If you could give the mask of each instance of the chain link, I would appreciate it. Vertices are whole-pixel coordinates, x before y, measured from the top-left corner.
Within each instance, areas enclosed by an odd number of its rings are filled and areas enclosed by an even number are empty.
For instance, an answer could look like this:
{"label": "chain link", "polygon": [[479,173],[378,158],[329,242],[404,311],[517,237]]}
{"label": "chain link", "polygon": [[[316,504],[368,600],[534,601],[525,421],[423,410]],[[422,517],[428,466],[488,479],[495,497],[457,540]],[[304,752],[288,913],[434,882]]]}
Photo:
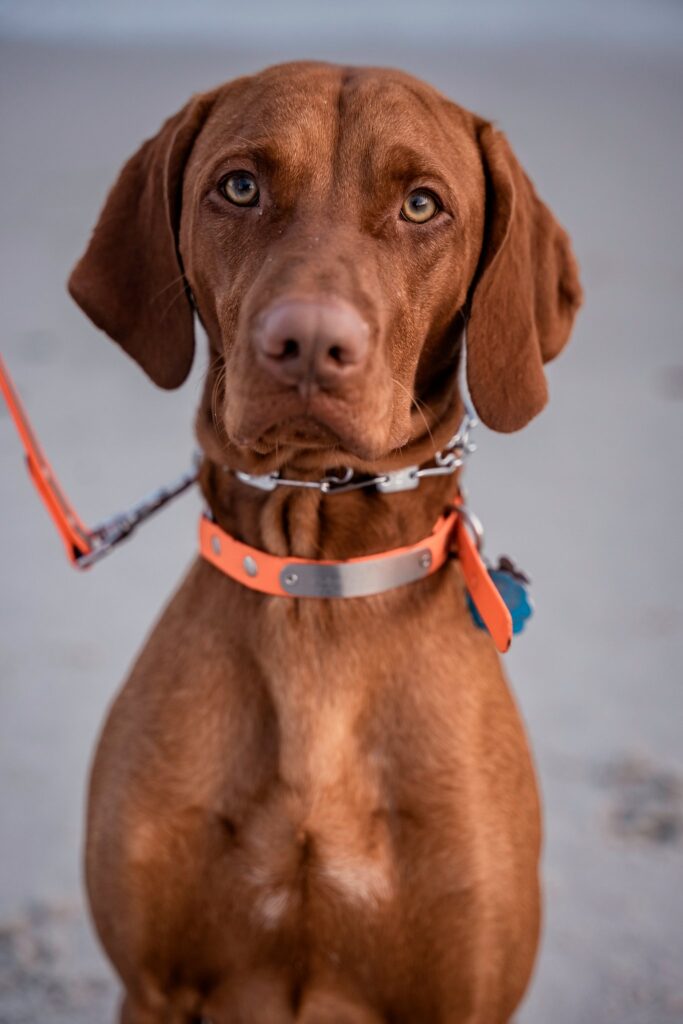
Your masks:
{"label": "chain link", "polygon": [[464,464],[466,458],[476,450],[476,445],[470,441],[470,434],[478,422],[472,411],[468,409],[456,433],[447,444],[433,456],[434,465],[420,466],[411,466],[370,477],[355,479],[354,469],[345,466],[341,475],[329,474],[316,481],[298,480],[281,477],[277,471],[260,476],[234,471],[236,476],[241,482],[265,491],[270,491],[282,486],[317,490],[326,495],[340,494],[375,486],[381,493],[392,493],[418,488],[421,478],[450,475]]}

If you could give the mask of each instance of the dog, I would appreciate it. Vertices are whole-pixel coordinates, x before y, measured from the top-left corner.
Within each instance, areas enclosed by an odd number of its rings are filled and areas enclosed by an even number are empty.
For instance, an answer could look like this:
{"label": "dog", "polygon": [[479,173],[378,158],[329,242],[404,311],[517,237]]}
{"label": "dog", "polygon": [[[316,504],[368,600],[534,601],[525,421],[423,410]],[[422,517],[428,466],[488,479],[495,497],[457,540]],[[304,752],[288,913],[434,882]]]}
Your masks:
{"label": "dog", "polygon": [[[458,558],[426,577],[383,593],[349,599],[273,597],[242,585],[201,558],[193,565],[150,636],[106,721],[91,773],[85,862],[89,900],[97,932],[124,986],[121,1024],[496,1024],[509,1021],[529,982],[539,937],[539,802],[528,744],[495,649],[469,612]],[[357,559],[419,542],[458,493],[458,475],[427,476],[412,490],[381,494],[375,486],[333,495],[318,487],[252,487],[272,473],[313,483],[344,468],[362,478],[428,462],[453,434],[464,410],[457,377],[467,327],[467,382],[478,416],[496,431],[517,431],[539,413],[548,398],[543,366],[565,346],[582,294],[568,236],[539,198],[501,131],[401,71],[294,62],[236,80],[192,99],[124,165],[68,286],[75,301],[163,389],[181,386],[192,366],[196,318],[207,333],[210,359],[195,428],[203,456],[199,482],[214,523],[247,546],[275,556],[319,560]]]}

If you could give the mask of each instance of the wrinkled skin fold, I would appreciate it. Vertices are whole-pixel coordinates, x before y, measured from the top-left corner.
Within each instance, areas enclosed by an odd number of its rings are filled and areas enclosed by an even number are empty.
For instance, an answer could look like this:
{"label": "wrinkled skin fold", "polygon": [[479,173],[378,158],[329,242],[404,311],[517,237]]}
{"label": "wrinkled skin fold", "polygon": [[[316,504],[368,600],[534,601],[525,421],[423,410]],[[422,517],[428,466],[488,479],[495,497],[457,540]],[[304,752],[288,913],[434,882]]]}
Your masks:
{"label": "wrinkled skin fold", "polygon": [[[529,982],[539,932],[539,809],[533,770],[521,724],[491,640],[471,623],[457,560],[430,578],[378,597],[334,601],[275,599],[248,591],[198,560],[161,617],[108,716],[92,770],[85,865],[90,903],[100,938],[125,987],[121,1019],[126,1024],[216,1023],[493,1024],[509,1021]],[[564,347],[582,295],[568,236],[538,196],[501,132],[403,72],[306,64],[281,65],[194,97],[129,159],[108,197],[88,247],[69,279],[70,291],[85,313],[165,389],[180,386],[193,363],[195,318],[207,332],[210,360],[195,429],[205,456],[200,486],[220,526],[251,545],[285,556],[349,558],[417,542],[455,495],[457,478],[426,479],[418,491],[385,496],[369,491],[331,497],[308,491],[259,492],[238,482],[225,466],[262,474],[276,468],[313,479],[342,465],[371,473],[425,460],[452,435],[462,414],[457,373],[466,323],[468,384],[478,413],[494,430],[520,430],[548,400],[543,365]]]}

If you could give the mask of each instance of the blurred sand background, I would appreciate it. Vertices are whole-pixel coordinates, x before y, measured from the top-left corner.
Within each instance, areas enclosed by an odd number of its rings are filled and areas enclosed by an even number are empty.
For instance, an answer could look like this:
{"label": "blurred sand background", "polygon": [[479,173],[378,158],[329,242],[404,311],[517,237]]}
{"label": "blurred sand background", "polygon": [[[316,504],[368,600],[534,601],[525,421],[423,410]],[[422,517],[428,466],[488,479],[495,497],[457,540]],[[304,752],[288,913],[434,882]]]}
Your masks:
{"label": "blurred sand background", "polygon": [[[683,288],[683,5],[675,0],[544,3],[367,3],[222,4],[5,2],[0,3],[0,181],[2,350],[56,470],[83,517],[94,523],[183,470],[192,448],[191,422],[201,380],[202,358],[180,393],[162,394],[87,322],[65,294],[64,283],[121,163],[190,93],[275,61],[303,57],[397,65],[428,79],[463,104],[499,121],[542,194],[571,232],[582,268],[587,300],[570,347],[550,370],[551,406],[521,435],[501,438],[479,429],[479,450],[467,474],[471,503],[487,525],[489,553],[510,552],[534,578],[537,615],[505,661],[535,749],[544,793],[546,918],[542,954],[519,1024],[672,1024],[683,1021],[683,563],[680,527],[682,510],[683,358],[680,305]],[[103,715],[143,638],[195,549],[196,496],[186,497],[90,574],[80,576],[67,567],[49,520],[31,490],[5,409],[0,404],[0,814],[0,1023],[91,1024],[112,1021],[117,989],[87,924],[80,873],[84,789],[92,750]]]}

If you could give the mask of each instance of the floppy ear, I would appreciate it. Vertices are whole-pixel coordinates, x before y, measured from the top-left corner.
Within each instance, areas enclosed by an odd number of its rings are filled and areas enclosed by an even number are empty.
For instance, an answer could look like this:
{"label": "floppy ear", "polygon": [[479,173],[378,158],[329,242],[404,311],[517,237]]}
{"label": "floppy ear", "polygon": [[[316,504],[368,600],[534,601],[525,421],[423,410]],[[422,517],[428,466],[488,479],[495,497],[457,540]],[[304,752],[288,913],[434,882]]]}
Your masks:
{"label": "floppy ear", "polygon": [[467,365],[468,385],[479,416],[489,426],[504,433],[522,428],[545,406],[548,395],[543,364],[556,356],[565,344],[582,297],[577,267],[567,234],[539,198],[503,135],[486,122],[478,121],[477,130],[486,179],[486,225],[481,259],[470,298]]}
{"label": "floppy ear", "polygon": [[157,135],[145,142],[124,166],[105,203],[86,251],[72,272],[68,284],[71,295],[88,317],[135,359],[156,384],[168,389],[180,386],[190,372],[194,351],[193,311],[178,250],[178,238],[184,169],[192,147],[213,104],[213,94],[193,98],[182,110],[165,122]]}

